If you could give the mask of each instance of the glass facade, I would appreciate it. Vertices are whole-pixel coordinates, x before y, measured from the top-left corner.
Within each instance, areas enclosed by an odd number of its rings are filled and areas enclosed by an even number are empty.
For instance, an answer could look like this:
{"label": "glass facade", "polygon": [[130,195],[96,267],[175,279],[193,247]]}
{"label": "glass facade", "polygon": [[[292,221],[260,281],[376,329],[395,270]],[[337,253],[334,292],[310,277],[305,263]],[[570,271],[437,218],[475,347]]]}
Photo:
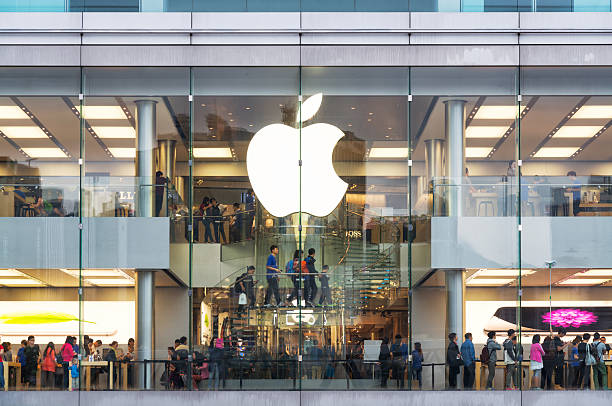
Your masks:
{"label": "glass facade", "polygon": [[612,282],[609,254],[612,170],[607,139],[612,121],[612,92],[609,68],[423,67],[0,68],[0,332],[3,350],[2,377],[5,390],[38,389],[127,390],[397,390],[574,388],[607,386],[609,359],[605,342],[596,364],[586,363],[586,344],[610,334],[608,289]]}
{"label": "glass facade", "polygon": [[228,1],[208,0],[38,0],[25,1],[14,0],[1,0],[0,5],[0,12],[607,12],[611,11],[611,3],[606,0],[538,0],[534,1],[520,0],[335,0],[331,1],[315,0],[232,0]]}

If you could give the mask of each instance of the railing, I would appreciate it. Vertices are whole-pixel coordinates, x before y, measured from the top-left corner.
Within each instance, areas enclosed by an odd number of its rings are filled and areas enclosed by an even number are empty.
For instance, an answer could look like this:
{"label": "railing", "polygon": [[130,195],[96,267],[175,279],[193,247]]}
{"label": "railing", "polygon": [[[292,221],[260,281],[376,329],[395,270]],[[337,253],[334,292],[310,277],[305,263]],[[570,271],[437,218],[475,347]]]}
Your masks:
{"label": "railing", "polygon": [[423,195],[420,201],[429,205],[429,213],[434,216],[491,217],[515,217],[520,215],[524,217],[573,216],[612,216],[612,179],[604,179],[600,182],[595,182],[589,177],[579,177],[572,179],[565,177],[539,177],[524,176],[519,179],[515,177],[473,177],[465,178],[459,183],[450,184],[444,179],[434,179],[432,195]]}

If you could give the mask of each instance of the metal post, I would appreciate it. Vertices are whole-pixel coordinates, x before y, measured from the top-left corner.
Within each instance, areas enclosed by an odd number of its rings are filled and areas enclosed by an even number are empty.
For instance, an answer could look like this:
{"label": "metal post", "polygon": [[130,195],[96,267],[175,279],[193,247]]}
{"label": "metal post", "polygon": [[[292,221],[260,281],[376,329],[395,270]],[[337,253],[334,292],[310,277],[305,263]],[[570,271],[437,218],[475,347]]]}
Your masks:
{"label": "metal post", "polygon": [[463,318],[464,314],[463,310],[464,304],[463,298],[464,282],[464,273],[462,269],[445,270],[445,274],[447,293],[447,309],[448,333],[457,333],[459,346],[461,344],[463,337]]}
{"label": "metal post", "polygon": [[549,271],[549,324],[549,329],[551,337],[552,335],[552,266],[556,265],[556,260],[550,260],[545,262],[548,267]]}
{"label": "metal post", "polygon": [[[136,145],[136,161],[138,192],[138,201],[137,212],[139,217],[154,217],[154,198],[155,192],[152,186],[155,182],[154,172],[155,167],[156,127],[156,100],[138,100],[136,112],[136,132],[137,136]],[[139,389],[153,389],[153,376],[150,364],[146,360],[154,359],[154,307],[155,271],[150,269],[136,269],[136,359],[145,360],[138,375]]]}
{"label": "metal post", "polygon": [[446,146],[446,174],[450,185],[447,202],[448,215],[456,217],[462,215],[462,185],[464,176],[465,160],[464,148],[465,128],[465,100],[448,100],[444,102],[445,104],[445,124]]}

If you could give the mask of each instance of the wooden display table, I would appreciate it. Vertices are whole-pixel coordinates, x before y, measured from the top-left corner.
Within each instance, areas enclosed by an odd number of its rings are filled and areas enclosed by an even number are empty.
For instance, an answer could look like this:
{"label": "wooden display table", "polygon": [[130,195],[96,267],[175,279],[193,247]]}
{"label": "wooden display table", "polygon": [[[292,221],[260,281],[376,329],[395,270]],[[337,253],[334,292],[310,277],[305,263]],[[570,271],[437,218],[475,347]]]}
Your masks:
{"label": "wooden display table", "polygon": [[[484,377],[488,376],[488,365],[484,364],[479,361],[476,361],[475,376],[475,389],[480,391],[481,387],[486,387],[486,381],[484,384],[481,382]],[[531,381],[531,375],[532,371],[529,369],[530,361],[521,361],[520,364],[521,372],[518,379],[522,380],[523,376],[522,371],[525,369],[529,370],[527,374],[530,383]],[[502,361],[497,361],[495,366],[496,370],[501,368],[504,378],[504,382],[505,384],[506,368],[506,364]]]}

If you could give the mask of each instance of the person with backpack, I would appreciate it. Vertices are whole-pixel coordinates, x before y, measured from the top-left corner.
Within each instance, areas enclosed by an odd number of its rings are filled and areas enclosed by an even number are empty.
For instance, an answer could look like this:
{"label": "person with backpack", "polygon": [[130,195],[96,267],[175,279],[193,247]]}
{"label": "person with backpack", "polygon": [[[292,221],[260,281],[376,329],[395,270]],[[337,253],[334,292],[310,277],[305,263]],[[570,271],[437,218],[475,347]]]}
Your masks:
{"label": "person with backpack", "polygon": [[592,368],[593,368],[593,377],[595,391],[601,388],[603,390],[607,390],[607,367],[604,362],[604,353],[606,350],[605,344],[601,342],[600,335],[597,331],[593,336],[592,353],[595,359],[595,363]]}
{"label": "person with backpack", "polygon": [[416,342],[414,345],[414,349],[411,354],[412,360],[411,370],[412,380],[418,380],[419,389],[422,389],[422,366],[424,359],[423,351],[420,342]]}
{"label": "person with backpack", "polygon": [[475,381],[475,351],[474,346],[472,340],[472,334],[468,332],[465,335],[465,340],[461,346],[461,354],[464,364],[464,377],[463,379],[464,389],[472,389]]}
{"label": "person with backpack", "polygon": [[449,343],[447,349],[446,358],[446,362],[449,367],[449,371],[448,375],[449,379],[449,389],[457,389],[457,376],[460,372],[460,367],[463,363],[457,342],[457,333],[450,333],[448,337],[449,339]]}
{"label": "person with backpack", "polygon": [[542,380],[541,378],[540,388],[549,390],[553,389],[552,382],[552,377],[554,369],[555,355],[556,351],[554,345],[553,339],[549,336],[544,339],[542,347],[544,351],[543,359]]}
{"label": "person with backpack", "polygon": [[515,330],[510,328],[507,332],[508,338],[503,342],[504,356],[504,362],[506,366],[505,390],[513,390],[518,387],[517,382],[517,371],[516,366],[518,358],[516,353],[514,344],[512,340],[516,335]]}
{"label": "person with backpack", "polygon": [[488,367],[488,374],[486,386],[486,390],[492,390],[494,389],[493,385],[495,376],[495,371],[497,359],[497,350],[501,350],[502,348],[495,340],[497,334],[493,331],[488,332],[488,337],[486,345],[483,349],[481,355],[481,360],[482,364],[486,364]]}
{"label": "person with backpack", "polygon": [[288,305],[291,305],[292,301],[299,298],[300,280],[299,274],[300,260],[300,250],[295,250],[293,258],[288,261],[285,268],[286,273],[289,274],[294,287],[291,293],[287,298]]}
{"label": "person with backpack", "polygon": [[577,381],[579,390],[582,387],[586,389],[590,388],[590,369],[592,364],[591,361],[592,357],[590,349],[590,345],[588,342],[590,338],[590,333],[584,333],[582,337],[582,342],[579,343],[577,348],[580,365],[580,377],[582,378]]}
{"label": "person with backpack", "polygon": [[539,334],[535,334],[532,339],[532,345],[530,351],[530,368],[533,372],[531,387],[535,389],[540,389],[541,374],[543,366],[543,360],[542,358],[545,353],[540,342],[541,338]]}

